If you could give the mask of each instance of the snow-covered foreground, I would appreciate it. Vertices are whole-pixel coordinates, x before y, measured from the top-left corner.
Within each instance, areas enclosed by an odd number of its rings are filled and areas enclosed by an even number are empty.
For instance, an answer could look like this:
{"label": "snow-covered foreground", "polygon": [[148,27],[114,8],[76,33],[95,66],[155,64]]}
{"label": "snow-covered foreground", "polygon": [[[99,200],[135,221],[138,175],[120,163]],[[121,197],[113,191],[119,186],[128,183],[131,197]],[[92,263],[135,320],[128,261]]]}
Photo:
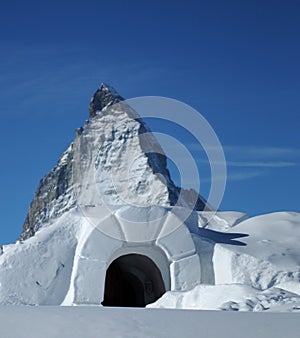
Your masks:
{"label": "snow-covered foreground", "polygon": [[250,313],[202,311],[148,309],[120,308],[84,307],[57,307],[53,306],[25,307],[6,306],[0,308],[0,317],[1,337],[10,338],[57,338],[83,338],[98,338],[128,338],[149,337],[153,338],[172,337],[185,338],[194,337],[215,338],[219,337],[242,338],[281,338],[298,337],[300,328],[299,315],[295,314],[257,313]]}
{"label": "snow-covered foreground", "polygon": [[[177,288],[175,284],[155,303],[148,306],[165,308],[212,310],[295,312],[300,312],[300,248],[299,244],[300,234],[300,214],[282,212],[245,219],[243,215],[238,213],[218,213],[206,227],[201,222],[207,218],[204,212],[194,212],[185,223],[191,234],[198,254],[191,256],[200,260],[201,272],[201,281],[188,288]],[[31,239],[4,247],[0,259],[0,305],[75,305],[100,304],[103,298],[104,280],[112,249],[117,245],[109,236],[102,239],[102,232],[94,229],[89,236],[89,224],[79,211],[72,210],[67,212],[56,221],[42,228]],[[182,281],[182,286],[194,277],[193,273],[198,265],[187,265],[185,257],[182,265],[170,270],[174,275],[174,281]],[[172,238],[167,243],[185,245],[187,230],[176,243]],[[110,227],[112,222],[105,221]]]}

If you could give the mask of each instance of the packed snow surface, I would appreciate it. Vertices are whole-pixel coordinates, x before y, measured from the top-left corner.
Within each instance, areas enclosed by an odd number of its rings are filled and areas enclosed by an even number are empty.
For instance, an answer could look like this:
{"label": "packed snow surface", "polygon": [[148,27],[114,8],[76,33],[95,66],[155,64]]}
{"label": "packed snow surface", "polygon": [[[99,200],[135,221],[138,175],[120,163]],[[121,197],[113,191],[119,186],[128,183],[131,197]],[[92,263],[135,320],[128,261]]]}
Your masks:
{"label": "packed snow surface", "polygon": [[206,311],[201,311],[149,309],[121,308],[79,307],[0,307],[1,337],[10,338],[62,338],[93,338],[97,337],[102,338],[191,338],[199,337],[212,338],[222,337],[229,338],[294,338],[299,336],[299,315],[293,313],[289,314],[285,313],[241,313]]}

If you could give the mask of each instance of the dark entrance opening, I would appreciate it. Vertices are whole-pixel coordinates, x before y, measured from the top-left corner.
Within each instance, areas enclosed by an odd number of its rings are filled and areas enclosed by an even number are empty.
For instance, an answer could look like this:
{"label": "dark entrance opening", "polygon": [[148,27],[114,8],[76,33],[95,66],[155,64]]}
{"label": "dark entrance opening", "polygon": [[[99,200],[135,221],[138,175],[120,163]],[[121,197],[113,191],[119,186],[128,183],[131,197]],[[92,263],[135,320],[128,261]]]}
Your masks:
{"label": "dark entrance opening", "polygon": [[148,304],[154,302],[165,293],[165,287],[160,270],[152,260],[146,256],[138,254],[129,254],[120,257],[111,263],[106,272],[105,287],[104,298],[102,305],[107,306],[130,307],[144,307]]}

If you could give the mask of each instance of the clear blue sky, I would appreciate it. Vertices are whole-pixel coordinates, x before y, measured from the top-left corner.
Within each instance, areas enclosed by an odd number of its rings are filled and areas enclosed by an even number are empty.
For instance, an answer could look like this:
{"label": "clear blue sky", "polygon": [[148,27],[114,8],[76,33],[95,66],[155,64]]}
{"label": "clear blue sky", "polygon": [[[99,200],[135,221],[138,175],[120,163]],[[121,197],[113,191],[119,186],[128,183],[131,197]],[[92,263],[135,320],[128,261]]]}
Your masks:
{"label": "clear blue sky", "polygon": [[0,109],[2,125],[0,136],[1,162],[0,191],[1,211],[0,244],[15,241],[19,235],[29,205],[39,181],[56,163],[60,154],[74,138],[74,130],[88,118],[88,108],[90,97],[102,81],[112,84],[125,98],[147,95],[158,95],[178,99],[194,107],[204,115],[216,131],[224,147],[228,163],[228,181],[222,209],[245,211],[251,215],[282,210],[300,211],[299,198],[300,135],[299,131],[300,113],[300,1],[155,1],[75,1],[12,1],[1,1],[0,16]]}

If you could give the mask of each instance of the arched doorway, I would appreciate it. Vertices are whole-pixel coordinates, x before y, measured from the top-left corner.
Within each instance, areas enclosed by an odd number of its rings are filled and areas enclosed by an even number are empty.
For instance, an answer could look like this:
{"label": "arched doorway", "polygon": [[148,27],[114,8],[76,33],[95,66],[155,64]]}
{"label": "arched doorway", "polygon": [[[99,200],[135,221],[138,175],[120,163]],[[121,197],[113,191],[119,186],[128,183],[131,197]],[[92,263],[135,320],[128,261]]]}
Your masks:
{"label": "arched doorway", "polygon": [[101,305],[108,306],[135,307],[144,307],[148,304],[154,302],[165,293],[165,288],[162,276],[160,270],[152,260],[146,256],[138,254],[128,254],[118,258],[111,263],[106,272],[104,299]]}

